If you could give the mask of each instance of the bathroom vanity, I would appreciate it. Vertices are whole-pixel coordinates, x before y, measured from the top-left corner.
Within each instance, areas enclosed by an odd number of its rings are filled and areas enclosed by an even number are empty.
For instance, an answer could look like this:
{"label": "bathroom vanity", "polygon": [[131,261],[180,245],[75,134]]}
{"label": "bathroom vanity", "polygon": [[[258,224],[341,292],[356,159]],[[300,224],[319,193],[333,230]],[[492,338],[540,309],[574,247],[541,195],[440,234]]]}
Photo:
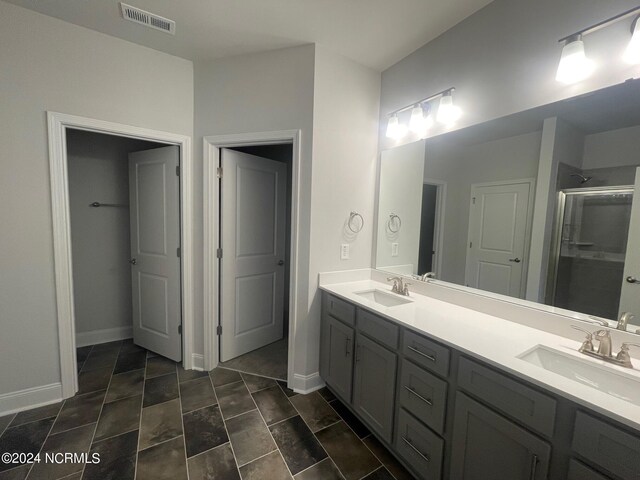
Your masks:
{"label": "bathroom vanity", "polygon": [[579,342],[419,294],[407,297],[391,293],[389,285],[369,279],[349,282],[323,284],[320,373],[330,390],[372,431],[417,478],[463,480],[640,480],[640,371],[609,365],[578,353]]}

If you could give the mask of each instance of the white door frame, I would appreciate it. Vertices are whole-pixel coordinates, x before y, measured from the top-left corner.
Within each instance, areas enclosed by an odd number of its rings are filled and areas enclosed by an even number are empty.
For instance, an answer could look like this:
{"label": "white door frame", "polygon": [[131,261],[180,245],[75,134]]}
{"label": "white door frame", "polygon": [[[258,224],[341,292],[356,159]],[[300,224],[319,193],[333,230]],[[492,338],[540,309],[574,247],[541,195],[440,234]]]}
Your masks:
{"label": "white door frame", "polygon": [[[520,300],[525,298],[528,277],[529,257],[531,242],[531,235],[535,196],[535,190],[536,178],[526,178],[520,179],[486,182],[472,183],[470,187],[468,228],[467,241],[467,246],[471,239],[471,193],[474,187],[486,187],[529,183],[529,192],[525,231],[525,240],[523,258],[522,281],[520,293]],[[465,258],[465,286],[470,282],[467,276],[469,256],[467,251]]]}
{"label": "white door frame", "polygon": [[203,173],[203,211],[204,253],[204,368],[209,371],[218,365],[219,354],[216,330],[218,319],[219,291],[219,263],[216,256],[216,251],[219,246],[219,185],[217,174],[220,156],[220,149],[232,147],[268,145],[287,143],[292,144],[292,159],[291,236],[289,302],[288,384],[293,386],[294,372],[294,360],[295,336],[297,324],[298,278],[298,256],[299,208],[300,163],[301,159],[300,130],[281,131],[205,136],[203,140]]}
{"label": "white door frame", "polygon": [[193,369],[193,266],[192,233],[193,229],[192,198],[192,167],[191,138],[187,136],[133,126],[49,111],[47,115],[50,177],[53,225],[54,267],[62,391],[63,398],[68,398],[74,395],[77,389],[76,345],[70,221],[66,135],[66,129],[74,129],[175,145],[180,146],[181,249],[181,282],[183,338],[183,365],[185,369]]}
{"label": "white door frame", "polygon": [[447,187],[447,182],[429,178],[424,178],[423,184],[437,186],[436,206],[435,210],[436,214],[434,229],[434,249],[436,252],[433,264],[434,268],[433,269],[437,276],[436,278],[440,277],[442,272],[442,268],[444,241],[444,230],[446,209]]}

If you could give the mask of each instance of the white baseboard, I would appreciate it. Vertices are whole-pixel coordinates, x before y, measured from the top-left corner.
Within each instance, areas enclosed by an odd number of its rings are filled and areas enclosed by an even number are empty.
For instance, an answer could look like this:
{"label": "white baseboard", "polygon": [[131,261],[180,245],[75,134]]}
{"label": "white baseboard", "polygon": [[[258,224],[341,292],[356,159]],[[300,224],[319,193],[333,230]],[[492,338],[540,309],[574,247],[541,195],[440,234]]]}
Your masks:
{"label": "white baseboard", "polygon": [[204,371],[204,356],[201,354],[194,354],[196,353],[192,354],[192,368],[193,370]]}
{"label": "white baseboard", "polygon": [[76,347],[81,347],[91,345],[132,338],[133,334],[132,326],[122,326],[113,328],[76,333]]}
{"label": "white baseboard", "polygon": [[294,374],[293,379],[293,386],[289,385],[296,393],[307,394],[322,388],[325,384],[320,376],[319,371],[313,374],[307,375]]}
{"label": "white baseboard", "polygon": [[30,388],[10,393],[0,394],[0,417],[9,414],[62,401],[62,384],[59,382],[52,384]]}

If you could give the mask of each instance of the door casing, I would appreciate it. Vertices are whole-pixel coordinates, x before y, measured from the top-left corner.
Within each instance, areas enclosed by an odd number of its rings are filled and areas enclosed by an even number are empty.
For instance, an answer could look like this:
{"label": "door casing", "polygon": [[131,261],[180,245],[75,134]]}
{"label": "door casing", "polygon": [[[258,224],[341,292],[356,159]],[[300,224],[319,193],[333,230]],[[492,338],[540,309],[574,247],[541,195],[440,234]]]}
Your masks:
{"label": "door casing", "polygon": [[181,233],[182,319],[183,365],[185,369],[203,369],[201,357],[193,354],[193,337],[194,315],[193,291],[194,271],[192,242],[193,220],[192,183],[192,167],[191,137],[182,135],[84,117],[49,111],[47,115],[49,161],[53,227],[54,266],[62,392],[62,398],[69,398],[76,394],[78,387],[76,360],[75,320],[73,297],[72,259],[66,139],[66,129],[75,129],[180,146],[180,199]]}

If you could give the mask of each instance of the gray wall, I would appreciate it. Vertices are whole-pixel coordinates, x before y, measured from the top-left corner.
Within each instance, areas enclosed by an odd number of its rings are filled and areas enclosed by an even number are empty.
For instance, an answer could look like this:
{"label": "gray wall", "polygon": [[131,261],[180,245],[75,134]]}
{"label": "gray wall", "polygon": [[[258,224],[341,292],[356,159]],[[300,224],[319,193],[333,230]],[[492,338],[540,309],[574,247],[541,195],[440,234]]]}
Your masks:
{"label": "gray wall", "polygon": [[0,257],[0,315],[3,330],[0,336],[0,364],[14,366],[1,370],[0,394],[59,383],[60,375],[53,256],[53,244],[46,120],[48,110],[134,125],[191,136],[193,128],[193,71],[191,62],[51,18],[0,1],[0,63],[2,67],[0,95],[0,142],[2,146],[3,170],[0,180],[0,243],[3,253]]}
{"label": "gray wall", "polygon": [[[77,340],[97,338],[98,331],[132,326],[131,281],[130,254],[129,208],[102,207],[96,209],[89,204],[96,202],[129,205],[128,153],[162,146],[154,143],[70,129],[67,133],[68,172],[73,268],[75,324]],[[89,333],[95,334],[88,338]]]}

